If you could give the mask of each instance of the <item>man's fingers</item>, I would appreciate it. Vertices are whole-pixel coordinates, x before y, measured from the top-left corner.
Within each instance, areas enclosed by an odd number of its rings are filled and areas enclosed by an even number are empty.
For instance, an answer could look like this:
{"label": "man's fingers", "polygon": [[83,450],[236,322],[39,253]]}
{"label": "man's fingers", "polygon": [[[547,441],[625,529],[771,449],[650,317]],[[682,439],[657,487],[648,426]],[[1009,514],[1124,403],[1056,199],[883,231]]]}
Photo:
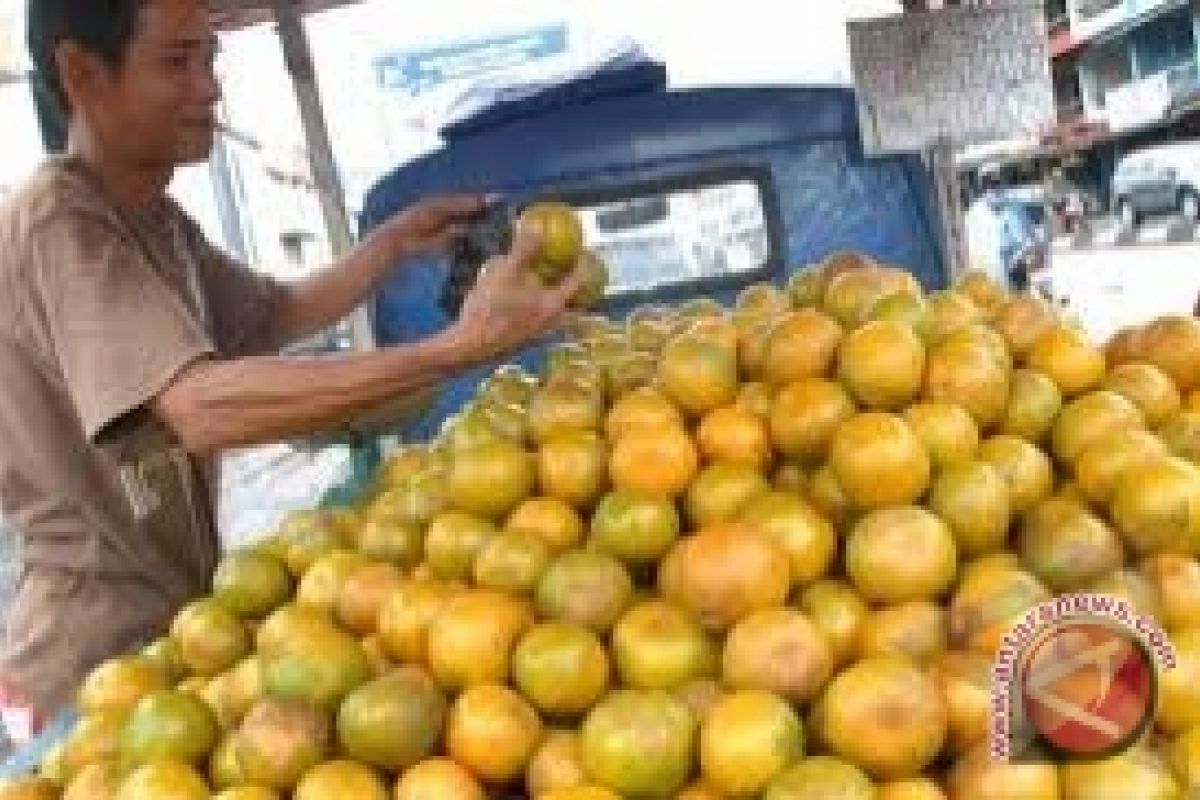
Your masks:
{"label": "man's fingers", "polygon": [[581,289],[587,277],[585,270],[581,268],[581,263],[577,261],[575,267],[553,290],[558,301],[563,305],[568,304],[571,300]]}
{"label": "man's fingers", "polygon": [[436,216],[446,220],[468,220],[479,215],[487,208],[487,197],[479,194],[452,194],[438,197],[426,201],[426,208]]}
{"label": "man's fingers", "polygon": [[542,239],[540,232],[531,226],[525,225],[517,225],[514,230],[514,235],[509,254],[509,261],[516,269],[532,269],[541,255]]}

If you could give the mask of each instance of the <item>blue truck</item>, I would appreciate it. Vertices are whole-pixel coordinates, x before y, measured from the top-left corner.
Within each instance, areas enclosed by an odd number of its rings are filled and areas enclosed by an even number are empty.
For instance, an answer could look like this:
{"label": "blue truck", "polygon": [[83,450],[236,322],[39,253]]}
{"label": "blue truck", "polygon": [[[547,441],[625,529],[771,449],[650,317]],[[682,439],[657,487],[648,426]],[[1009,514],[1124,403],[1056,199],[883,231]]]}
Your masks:
{"label": "blue truck", "polygon": [[[619,319],[639,304],[706,294],[729,302],[743,285],[764,280],[780,283],[837,250],[853,249],[913,272],[927,289],[943,288],[948,282],[947,260],[940,244],[941,223],[932,176],[920,153],[868,158],[861,152],[854,90],[840,87],[762,87],[667,90],[664,70],[656,65],[638,65],[488,110],[447,130],[445,147],[389,173],[369,192],[361,222],[366,232],[421,196],[459,190],[494,192],[517,204],[547,197],[566,198],[578,206],[597,202],[614,223],[623,213],[626,232],[641,226],[642,259],[628,253],[603,312]],[[728,186],[742,182],[758,187],[768,240],[758,264],[697,275],[673,266],[654,249],[653,228],[667,199],[689,188]],[[399,270],[373,301],[373,327],[380,344],[412,341],[439,330],[451,320],[438,302],[448,264],[432,260]],[[402,432],[405,439],[421,441],[435,435],[445,419],[463,407],[489,369],[480,369],[447,385],[431,408]],[[536,348],[518,357],[523,364],[536,367],[544,351]]]}

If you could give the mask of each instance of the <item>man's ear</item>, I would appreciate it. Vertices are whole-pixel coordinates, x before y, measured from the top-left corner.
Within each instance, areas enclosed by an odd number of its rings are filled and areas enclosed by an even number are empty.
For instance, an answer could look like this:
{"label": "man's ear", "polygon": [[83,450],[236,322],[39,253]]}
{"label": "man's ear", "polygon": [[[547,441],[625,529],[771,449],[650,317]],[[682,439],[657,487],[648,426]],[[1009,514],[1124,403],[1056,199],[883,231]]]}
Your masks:
{"label": "man's ear", "polygon": [[101,58],[72,41],[66,41],[59,44],[54,55],[60,82],[69,105],[73,108],[79,104],[79,99],[90,95],[104,76],[106,67]]}

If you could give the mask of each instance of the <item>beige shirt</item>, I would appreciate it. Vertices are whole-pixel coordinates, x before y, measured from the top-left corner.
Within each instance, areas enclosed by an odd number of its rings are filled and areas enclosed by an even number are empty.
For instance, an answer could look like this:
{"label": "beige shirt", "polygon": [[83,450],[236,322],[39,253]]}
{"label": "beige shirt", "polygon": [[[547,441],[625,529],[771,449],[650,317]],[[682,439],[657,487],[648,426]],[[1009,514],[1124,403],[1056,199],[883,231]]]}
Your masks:
{"label": "beige shirt", "polygon": [[235,263],[206,243],[197,226],[170,200],[134,215],[117,210],[78,162],[59,158],[48,163],[24,189],[0,208],[0,507],[21,538],[25,564],[0,655],[0,678],[45,707],[56,708],[68,700],[82,674],[100,660],[162,632],[179,604],[206,591],[219,552],[204,467],[189,458],[145,409],[184,367],[204,356],[227,358],[267,351],[278,344],[273,322],[281,293],[280,285]]}

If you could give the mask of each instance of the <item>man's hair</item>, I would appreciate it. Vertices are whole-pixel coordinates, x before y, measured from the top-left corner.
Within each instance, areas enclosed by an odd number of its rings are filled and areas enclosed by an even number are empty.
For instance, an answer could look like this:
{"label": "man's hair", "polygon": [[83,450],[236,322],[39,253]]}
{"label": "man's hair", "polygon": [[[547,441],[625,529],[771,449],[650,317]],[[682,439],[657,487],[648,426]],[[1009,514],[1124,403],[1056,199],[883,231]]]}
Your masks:
{"label": "man's hair", "polygon": [[135,33],[138,13],[148,0],[28,0],[27,36],[30,55],[36,70],[38,82],[65,113],[68,109],[66,96],[55,58],[55,52],[61,43],[71,41],[114,66],[119,66]]}

